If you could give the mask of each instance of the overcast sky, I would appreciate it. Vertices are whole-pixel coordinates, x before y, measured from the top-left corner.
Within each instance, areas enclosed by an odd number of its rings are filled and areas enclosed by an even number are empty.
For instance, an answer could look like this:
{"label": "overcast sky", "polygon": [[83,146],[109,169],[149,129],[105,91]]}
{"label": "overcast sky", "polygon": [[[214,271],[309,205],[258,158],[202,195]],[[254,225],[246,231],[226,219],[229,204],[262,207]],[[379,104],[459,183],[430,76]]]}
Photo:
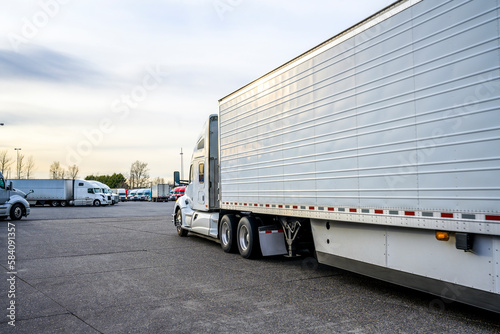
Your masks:
{"label": "overcast sky", "polygon": [[[209,114],[218,113],[219,99],[394,2],[394,0],[218,0],[85,0],[56,0],[22,1],[0,0],[0,123],[6,123],[0,130],[0,150],[9,149],[12,159],[16,157],[14,148],[19,147],[26,157],[33,156],[36,164],[35,178],[48,178],[50,164],[56,160],[65,166],[76,164],[80,167],[79,177],[117,173],[128,174],[131,164],[137,160],[148,163],[151,177],[172,178],[173,170],[180,170],[180,149],[184,152],[184,170],[186,174],[196,138]],[[11,176],[17,175],[13,164]]]}

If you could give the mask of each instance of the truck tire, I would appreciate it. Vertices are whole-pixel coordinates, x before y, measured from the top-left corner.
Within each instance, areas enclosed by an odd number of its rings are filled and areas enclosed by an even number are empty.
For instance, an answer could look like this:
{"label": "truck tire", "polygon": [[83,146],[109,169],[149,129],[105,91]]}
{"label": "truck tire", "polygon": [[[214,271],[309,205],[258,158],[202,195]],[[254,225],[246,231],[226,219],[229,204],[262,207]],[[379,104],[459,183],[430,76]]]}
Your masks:
{"label": "truck tire", "polygon": [[239,220],[237,231],[237,243],[239,252],[242,257],[248,259],[252,258],[256,258],[260,256],[260,245],[258,237],[258,228],[257,223],[254,218],[250,217],[244,217]]}
{"label": "truck tire", "polygon": [[236,235],[238,226],[236,216],[229,214],[222,217],[220,226],[219,231],[219,237],[221,246],[225,253],[232,253],[236,251],[237,247],[237,237]]}
{"label": "truck tire", "polygon": [[175,224],[177,231],[178,235],[181,237],[186,237],[188,233],[188,231],[182,228],[182,216],[181,211],[179,208],[176,212],[175,219]]}
{"label": "truck tire", "polygon": [[53,207],[55,207],[59,206],[59,202],[57,201],[51,201],[50,205]]}
{"label": "truck tire", "polygon": [[69,204],[65,201],[61,201],[60,204],[61,207],[65,207]]}
{"label": "truck tire", "polygon": [[18,204],[14,204],[11,208],[10,213],[11,220],[20,220],[22,217],[24,212],[23,207],[21,204],[17,203]]}
{"label": "truck tire", "polygon": [[95,201],[94,199],[93,206],[99,207],[101,204],[100,200],[96,199]]}

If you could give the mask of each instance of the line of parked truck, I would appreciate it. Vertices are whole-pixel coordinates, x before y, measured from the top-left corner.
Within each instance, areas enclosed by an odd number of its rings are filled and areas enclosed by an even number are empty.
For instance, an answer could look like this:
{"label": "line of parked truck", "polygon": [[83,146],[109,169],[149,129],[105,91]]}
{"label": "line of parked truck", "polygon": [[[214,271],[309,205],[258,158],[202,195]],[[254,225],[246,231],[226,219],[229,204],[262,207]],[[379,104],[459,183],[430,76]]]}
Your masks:
{"label": "line of parked truck", "polygon": [[175,201],[184,194],[185,186],[174,187],[168,184],[158,184],[148,188],[136,189],[130,190],[122,188],[116,189],[112,189],[119,197],[119,201],[143,201],[162,202]]}
{"label": "line of parked truck", "polygon": [[120,201],[175,201],[184,194],[185,187],[176,187],[172,189],[170,185],[166,184],[161,184],[155,185],[150,188],[130,190],[122,189],[110,189],[110,187],[98,181],[91,180],[71,179],[18,179],[6,181],[0,171],[0,220],[10,218],[14,220],[18,220],[29,215],[30,211],[30,206],[41,205],[49,205],[53,207],[78,206],[91,206],[112,205],[116,204]]}
{"label": "line of parked truck", "polygon": [[109,187],[101,182],[77,179],[16,179],[11,181],[13,188],[21,191],[27,194],[26,199],[30,205],[49,205],[54,207],[71,205],[76,206],[90,206],[113,205],[119,202],[118,195],[113,193]]}
{"label": "line of parked truck", "polygon": [[61,206],[91,206],[112,205],[118,203],[118,195],[112,192],[108,186],[98,181],[90,181],[77,179],[73,180],[67,179],[19,179],[7,181],[0,172],[0,221],[9,217],[13,220],[20,220],[23,216],[27,217],[30,213],[30,206],[35,205],[49,205],[54,207]]}

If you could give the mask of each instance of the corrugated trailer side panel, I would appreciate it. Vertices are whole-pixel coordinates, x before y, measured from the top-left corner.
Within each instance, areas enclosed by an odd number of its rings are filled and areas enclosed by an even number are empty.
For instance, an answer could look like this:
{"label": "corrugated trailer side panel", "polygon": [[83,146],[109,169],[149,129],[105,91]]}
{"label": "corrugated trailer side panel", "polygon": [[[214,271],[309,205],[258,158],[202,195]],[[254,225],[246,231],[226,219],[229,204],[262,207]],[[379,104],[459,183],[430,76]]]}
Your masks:
{"label": "corrugated trailer side panel", "polygon": [[68,201],[73,199],[73,180],[65,179],[16,179],[8,181],[12,181],[14,187],[26,193],[33,189],[35,191],[27,196],[27,200],[32,201],[64,200]]}
{"label": "corrugated trailer side panel", "polygon": [[399,1],[390,8],[224,98],[220,102],[220,137],[221,203],[223,208],[240,210],[250,206],[262,212],[274,212],[287,215],[341,219],[344,212],[356,214],[355,222],[375,222],[375,214],[416,216],[432,219],[436,224],[450,219],[461,220],[473,225],[486,221],[491,224],[488,233],[499,234],[500,180],[500,93],[499,10],[497,1],[414,1]]}

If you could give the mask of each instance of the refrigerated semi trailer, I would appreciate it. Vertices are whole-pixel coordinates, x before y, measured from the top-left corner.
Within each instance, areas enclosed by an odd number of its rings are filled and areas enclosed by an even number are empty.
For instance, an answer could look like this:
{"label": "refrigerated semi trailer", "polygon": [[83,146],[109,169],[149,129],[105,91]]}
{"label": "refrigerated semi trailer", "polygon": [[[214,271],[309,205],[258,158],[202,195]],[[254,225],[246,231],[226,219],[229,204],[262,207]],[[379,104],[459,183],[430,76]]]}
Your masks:
{"label": "refrigerated semi trailer", "polygon": [[497,1],[467,0],[442,1],[401,0],[219,100],[219,114],[210,116],[196,144],[191,163],[190,182],[185,195],[175,203],[174,222],[181,237],[190,232],[218,239],[225,252],[238,251],[244,258],[283,254],[289,256],[312,253],[319,262],[430,293],[446,300],[458,301],[500,313],[500,62],[499,5]]}
{"label": "refrigerated semi trailer", "polygon": [[47,204],[53,206],[64,206],[68,205],[81,206],[94,206],[107,205],[108,201],[102,191],[99,187],[85,180],[74,179],[17,179],[12,181],[14,188],[26,192],[34,191],[27,196],[27,200],[33,205],[43,205]]}

